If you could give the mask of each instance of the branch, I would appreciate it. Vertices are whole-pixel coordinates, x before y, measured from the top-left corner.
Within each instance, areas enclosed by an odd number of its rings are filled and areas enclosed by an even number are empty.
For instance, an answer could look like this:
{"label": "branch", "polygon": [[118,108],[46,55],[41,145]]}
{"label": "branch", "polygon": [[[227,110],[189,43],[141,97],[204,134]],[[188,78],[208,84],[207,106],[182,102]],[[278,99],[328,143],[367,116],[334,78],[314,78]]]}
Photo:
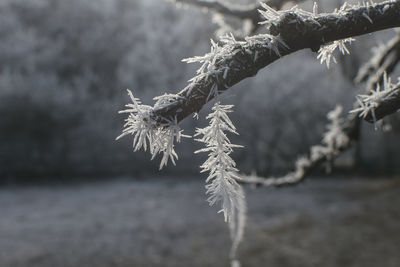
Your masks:
{"label": "branch", "polygon": [[212,10],[218,13],[243,19],[248,19],[255,20],[259,19],[259,15],[258,10],[261,7],[258,5],[234,5],[234,4],[216,1],[198,0],[174,0],[178,3],[188,4]]}
{"label": "branch", "polygon": [[360,84],[358,83],[366,82],[367,86],[367,91],[375,89],[377,84],[381,83],[384,72],[389,73],[392,71],[400,60],[400,31],[398,34],[388,42],[384,46],[383,44],[378,47],[374,49],[374,55],[359,71],[355,79],[355,83]]}
{"label": "branch", "polygon": [[[234,17],[241,19],[248,19],[252,20],[255,25],[262,20],[258,10],[261,9],[261,4],[242,5],[238,5],[224,1],[218,1],[196,0],[174,0],[178,3],[188,4],[200,7],[209,9],[221,14]],[[267,0],[262,2],[277,10],[281,9],[284,4],[290,2],[300,2],[305,0]]]}
{"label": "branch", "polygon": [[[386,95],[383,99],[381,99],[378,105],[374,110],[376,120],[379,120],[387,116],[396,112],[400,109],[400,82],[396,87],[395,89],[391,90],[391,92]],[[372,115],[369,115],[364,119],[370,122],[374,122],[373,121]],[[371,114],[373,113],[368,113]]]}
{"label": "branch", "polygon": [[[374,123],[382,118],[395,112],[400,109],[400,83],[393,85],[388,81],[387,77],[395,68],[400,61],[400,31],[398,31],[396,36],[389,41],[386,45],[381,45],[374,49],[374,55],[360,70],[355,80],[356,83],[360,83],[366,81],[366,90],[369,94],[359,96],[359,102],[355,110],[360,112],[360,116],[370,123]],[[384,88],[384,90],[380,91],[381,84]]]}
{"label": "branch", "polygon": [[333,41],[400,26],[400,1],[387,1],[379,4],[370,5],[354,8],[346,8],[335,13],[319,15],[293,10],[281,12],[275,11],[277,19],[272,22],[270,26],[271,35],[258,35],[247,38],[245,42],[238,42],[233,39],[225,40],[225,45],[221,46],[214,44],[210,53],[202,57],[186,60],[190,62],[198,61],[203,63],[202,68],[198,71],[198,75],[191,80],[188,86],[178,93],[176,97],[169,104],[154,108],[152,118],[160,124],[173,120],[180,121],[192,113],[197,112],[209,101],[215,96],[215,92],[221,93],[244,79],[256,75],[259,70],[267,66],[281,57],[295,52],[302,49],[310,48],[314,51],[318,50],[320,45]]}
{"label": "branch", "polygon": [[[303,157],[297,160],[295,164],[295,170],[282,177],[272,177],[266,178],[255,175],[242,175],[239,181],[242,183],[254,184],[257,186],[263,186],[267,187],[272,186],[288,186],[297,184],[301,182],[317,167],[326,162],[330,163],[335,158],[343,152],[350,148],[354,142],[358,140],[359,136],[359,123],[363,113],[360,110],[354,113],[350,113],[345,121],[341,122],[339,116],[340,112],[336,110],[329,113],[328,116],[332,121],[328,126],[328,131],[324,134],[323,145],[312,146],[308,157]],[[400,81],[398,84],[389,89],[380,102],[378,106],[372,109],[371,107],[364,112],[368,115],[364,118],[368,121],[373,119],[371,114],[375,114],[374,120],[378,120],[385,116],[395,112],[400,109]]]}
{"label": "branch", "polygon": [[386,72],[384,76],[384,81],[383,90],[380,90],[380,86],[378,86],[377,90],[371,91],[370,95],[359,95],[358,98],[359,104],[359,108],[352,110],[360,115],[359,116],[364,118],[367,122],[375,123],[379,120],[388,115],[392,114],[396,112],[400,109],[400,81],[396,84],[391,84],[390,79],[386,79]]}
{"label": "branch", "polygon": [[341,107],[337,107],[336,109],[328,113],[328,117],[332,122],[328,126],[328,131],[324,133],[323,145],[312,146],[310,150],[309,156],[300,158],[296,161],[295,170],[282,177],[272,177],[266,178],[253,175],[248,176],[244,175],[241,176],[239,181],[243,183],[256,184],[254,185],[267,187],[272,186],[288,186],[297,184],[303,181],[316,167],[325,162],[331,162],[340,154],[350,148],[354,141],[358,139],[359,133],[358,135],[359,128],[358,126],[359,118],[357,114],[349,114],[346,120],[340,119]]}
{"label": "branch", "polygon": [[[394,66],[390,64],[384,64],[385,58],[395,49],[395,45],[400,38],[400,34],[389,41],[386,46],[382,46],[375,50],[375,54],[371,60],[359,71],[358,81],[374,80],[373,86],[368,82],[365,91],[371,94],[365,95],[360,100],[362,103],[362,108],[358,108],[361,104],[358,102],[354,102],[355,112],[349,114],[346,121],[342,124],[341,129],[337,133],[344,133],[348,138],[348,142],[344,142],[340,144],[334,149],[329,149],[325,146],[313,146],[310,150],[310,156],[301,158],[295,163],[295,170],[282,177],[272,177],[266,178],[255,175],[246,176],[242,174],[240,182],[245,183],[254,184],[258,186],[285,186],[294,185],[303,181],[316,167],[325,162],[329,162],[351,147],[352,144],[359,139],[360,123],[361,123],[360,116],[369,122],[373,122],[395,112],[400,109],[400,81],[395,85],[391,84],[390,80],[387,75],[394,71]],[[380,85],[383,80],[384,91],[377,91],[370,89]],[[378,74],[376,72],[385,74],[376,79]],[[372,96],[378,92],[379,96]],[[324,136],[328,135],[325,132]]]}

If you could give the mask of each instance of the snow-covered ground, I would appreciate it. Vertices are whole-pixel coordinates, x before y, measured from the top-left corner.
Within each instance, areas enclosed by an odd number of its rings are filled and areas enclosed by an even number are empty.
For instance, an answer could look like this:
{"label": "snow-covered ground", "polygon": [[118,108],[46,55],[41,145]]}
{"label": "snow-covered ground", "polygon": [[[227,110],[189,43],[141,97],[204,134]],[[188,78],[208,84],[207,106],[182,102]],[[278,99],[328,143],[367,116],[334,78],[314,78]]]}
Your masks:
{"label": "snow-covered ground", "polygon": [[[166,178],[138,180],[120,179],[114,181],[62,186],[26,187],[10,187],[0,188],[0,267],[7,267],[151,267],[187,267],[228,266],[229,235],[221,214],[216,214],[216,208],[209,208],[205,200],[203,181],[199,179],[178,179]],[[296,187],[276,189],[255,189],[247,188],[249,215],[245,239],[238,252],[244,267],[256,266],[287,267],[291,266],[302,267],[323,266],[400,267],[400,179],[363,180],[359,179],[331,179],[312,179]]]}

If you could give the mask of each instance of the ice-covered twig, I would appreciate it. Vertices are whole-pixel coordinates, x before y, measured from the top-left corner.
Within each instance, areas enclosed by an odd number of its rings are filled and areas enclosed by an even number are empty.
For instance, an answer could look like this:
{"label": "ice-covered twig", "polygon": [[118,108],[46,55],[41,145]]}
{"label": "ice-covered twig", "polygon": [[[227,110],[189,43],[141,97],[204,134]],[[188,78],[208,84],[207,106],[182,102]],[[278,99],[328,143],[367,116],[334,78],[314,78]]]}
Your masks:
{"label": "ice-covered twig", "polygon": [[295,164],[295,170],[281,177],[272,177],[266,178],[255,175],[242,175],[239,182],[269,187],[270,186],[285,186],[298,184],[305,179],[309,173],[322,163],[327,161],[330,162],[342,152],[351,146],[352,140],[356,139],[358,128],[354,128],[358,125],[352,122],[358,118],[352,114],[350,114],[346,121],[340,116],[342,112],[342,108],[338,105],[333,111],[329,112],[327,116],[330,122],[327,126],[327,131],[324,133],[321,145],[312,146],[309,153],[309,156],[304,156],[298,159]]}
{"label": "ice-covered twig", "polygon": [[381,83],[383,75],[385,72],[389,74],[395,67],[400,60],[400,31],[397,31],[397,35],[385,44],[381,44],[373,49],[374,54],[369,61],[365,64],[360,69],[355,79],[355,83],[359,84],[363,82],[367,82],[366,83],[367,92],[375,89],[377,84]]}
{"label": "ice-covered twig", "polygon": [[350,148],[353,143],[358,140],[360,117],[364,117],[367,121],[373,122],[395,112],[400,109],[400,82],[393,86],[387,78],[383,86],[387,89],[382,91],[378,90],[371,95],[365,95],[360,98],[361,107],[353,110],[353,112],[348,115],[346,120],[343,120],[338,116],[340,113],[338,109],[329,113],[328,118],[332,121],[328,126],[328,131],[324,134],[322,144],[311,147],[309,156],[299,158],[295,164],[295,170],[281,177],[272,177],[266,178],[255,175],[242,175],[240,181],[243,183],[253,184],[263,186],[285,186],[297,184],[301,182],[317,167],[326,162],[330,162],[342,152]]}
{"label": "ice-covered twig", "polygon": [[[381,3],[355,8],[346,8],[339,12],[328,14],[323,14],[316,16],[312,13],[307,18],[307,14],[296,11],[282,11],[280,18],[270,28],[271,35],[257,35],[243,42],[235,41],[228,42],[223,45],[216,45],[212,52],[212,64],[206,67],[209,71],[199,74],[189,82],[188,86],[177,94],[180,98],[161,108],[154,108],[152,118],[160,124],[164,122],[175,118],[178,122],[202,108],[204,104],[211,100],[210,94],[214,89],[221,93],[246,78],[256,75],[259,70],[267,66],[281,57],[305,48],[316,50],[322,45],[330,42],[381,30],[400,26],[400,1],[386,1]],[[366,19],[364,14],[368,14],[373,23]]]}
{"label": "ice-covered twig", "polygon": [[386,73],[384,73],[383,78],[383,82],[382,86],[378,83],[375,90],[371,90],[369,94],[361,95],[357,95],[359,106],[351,111],[353,113],[358,113],[360,117],[363,117],[366,121],[375,123],[379,120],[388,115],[392,114],[400,109],[400,81],[395,84],[392,83],[390,78],[388,78]]}
{"label": "ice-covered twig", "polygon": [[[366,86],[365,90],[368,94],[360,96],[358,101],[354,105],[354,111],[348,115],[347,119],[338,125],[343,125],[342,130],[336,126],[338,135],[333,131],[327,131],[332,134],[325,134],[324,138],[328,138],[335,141],[334,136],[342,136],[341,140],[346,142],[339,142],[335,154],[328,153],[333,150],[328,149],[323,146],[315,146],[311,147],[311,155],[314,154],[313,158],[303,157],[298,160],[295,165],[295,170],[282,177],[272,177],[266,178],[255,175],[242,176],[242,182],[252,184],[267,186],[280,186],[293,185],[301,182],[309,175],[311,171],[326,161],[330,161],[340,153],[347,150],[354,142],[358,141],[361,121],[360,116],[370,122],[374,122],[374,116],[376,121],[377,120],[391,114],[400,108],[400,82],[394,85],[390,81],[385,74],[378,79],[374,78],[374,87],[381,87],[380,83],[383,81],[382,87],[387,89],[383,91],[379,89],[371,91],[370,86]],[[377,75],[375,72],[377,67],[383,73],[391,73],[395,66],[383,63],[388,54],[393,51],[400,40],[400,34],[388,42],[387,46],[380,46],[380,49],[375,51],[374,59],[367,63],[359,73],[359,82],[370,80]],[[337,143],[335,142],[328,142],[331,144]],[[342,135],[345,134],[347,138]]]}

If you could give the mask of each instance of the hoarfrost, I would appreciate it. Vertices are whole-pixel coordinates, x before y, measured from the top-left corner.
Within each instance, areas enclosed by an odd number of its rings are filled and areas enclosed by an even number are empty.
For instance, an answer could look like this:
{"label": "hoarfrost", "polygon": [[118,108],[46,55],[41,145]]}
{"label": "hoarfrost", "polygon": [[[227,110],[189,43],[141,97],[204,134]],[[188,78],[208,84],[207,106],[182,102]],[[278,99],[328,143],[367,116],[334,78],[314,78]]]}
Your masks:
{"label": "hoarfrost", "polygon": [[[182,134],[182,132],[176,120],[170,122],[164,125],[157,125],[157,123],[152,117],[153,106],[143,105],[139,99],[133,96],[132,92],[128,89],[128,94],[133,102],[126,105],[127,109],[121,111],[118,113],[127,113],[129,114],[125,124],[121,135],[116,138],[117,140],[127,135],[133,135],[133,146],[134,152],[143,148],[145,152],[148,148],[153,159],[157,154],[162,153],[162,158],[160,164],[160,169],[167,165],[169,159],[175,166],[178,156],[174,148],[174,142],[180,142],[181,137],[189,137]],[[176,95],[164,95],[154,99],[157,101],[155,106],[163,106],[167,104],[171,101],[171,96],[174,100]]]}
{"label": "hoarfrost", "polygon": [[325,45],[323,46],[319,49],[317,59],[320,59],[320,63],[323,64],[324,62],[326,63],[328,70],[332,60],[335,64],[337,62],[333,54],[336,49],[338,48],[340,52],[344,55],[346,54],[350,54],[350,51],[346,48],[346,43],[350,43],[354,41],[356,39],[352,38],[346,38],[348,39],[344,39],[336,41],[335,41],[331,44]]}
{"label": "hoarfrost", "polygon": [[201,138],[196,140],[204,143],[206,147],[195,152],[195,153],[208,152],[208,158],[201,166],[203,172],[210,172],[206,181],[206,188],[209,195],[208,201],[211,206],[220,201],[222,207],[221,211],[224,215],[224,219],[228,223],[231,235],[232,242],[231,253],[232,266],[238,266],[238,262],[236,259],[236,252],[239,244],[242,240],[246,217],[246,204],[244,191],[237,181],[240,180],[235,161],[229,156],[233,152],[233,148],[242,146],[232,144],[225,133],[226,132],[237,134],[236,129],[227,114],[231,112],[232,105],[222,105],[217,101],[212,108],[213,112],[208,115],[206,119],[210,119],[210,125],[203,129],[196,129],[196,136],[201,136]]}

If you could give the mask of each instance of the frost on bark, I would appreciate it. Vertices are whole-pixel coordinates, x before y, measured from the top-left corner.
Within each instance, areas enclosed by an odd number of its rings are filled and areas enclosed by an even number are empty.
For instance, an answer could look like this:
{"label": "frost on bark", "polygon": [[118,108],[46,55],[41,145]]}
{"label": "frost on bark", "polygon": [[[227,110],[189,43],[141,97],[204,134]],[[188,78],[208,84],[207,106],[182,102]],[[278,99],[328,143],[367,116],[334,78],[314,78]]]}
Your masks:
{"label": "frost on bark", "polygon": [[244,79],[256,75],[259,70],[267,66],[281,57],[295,52],[299,50],[309,48],[317,52],[319,47],[330,42],[386,29],[400,26],[400,1],[387,1],[382,3],[357,7],[348,7],[333,13],[317,15],[306,12],[299,12],[298,10],[276,11],[276,19],[269,26],[270,34],[258,35],[248,38],[244,41],[229,42],[222,45],[215,45],[213,61],[208,70],[193,78],[186,87],[177,94],[179,98],[164,107],[153,109],[152,119],[160,123],[176,119],[179,122],[191,114],[198,111],[209,101],[213,98],[212,90],[216,90],[221,93]]}

